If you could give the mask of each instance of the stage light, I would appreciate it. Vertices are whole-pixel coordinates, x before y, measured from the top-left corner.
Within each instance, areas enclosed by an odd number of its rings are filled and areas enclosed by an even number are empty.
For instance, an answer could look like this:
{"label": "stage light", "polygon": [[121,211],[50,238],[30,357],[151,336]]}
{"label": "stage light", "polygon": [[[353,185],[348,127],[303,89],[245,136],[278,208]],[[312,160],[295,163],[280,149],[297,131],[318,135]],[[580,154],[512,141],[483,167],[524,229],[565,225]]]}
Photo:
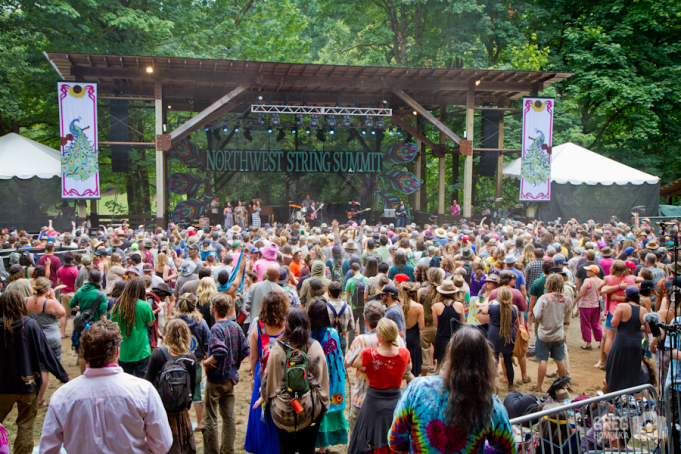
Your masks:
{"label": "stage light", "polygon": [[292,134],[296,134],[297,130],[295,127],[293,128],[292,128],[291,132]]}
{"label": "stage light", "polygon": [[414,117],[415,116],[417,116],[417,112],[415,109],[413,112]]}
{"label": "stage light", "polygon": [[318,129],[316,135],[317,139],[322,142],[324,142],[326,141],[323,129]]}
{"label": "stage light", "polygon": [[371,135],[375,135],[376,133],[376,132],[373,128],[371,131]]}
{"label": "stage light", "polygon": [[330,128],[329,133],[331,135],[335,135],[335,131],[334,128]]}
{"label": "stage light", "polygon": [[305,132],[305,133],[309,135],[311,133],[311,129],[308,127],[306,127]]}
{"label": "stage light", "polygon": [[263,100],[263,98],[260,94],[260,96],[258,96],[258,100],[261,101]]}
{"label": "stage light", "polygon": [[153,71],[153,67],[150,66],[146,68],[146,72],[149,73],[153,73],[154,69]]}
{"label": "stage light", "polygon": [[271,134],[273,131],[272,127],[270,125],[267,130],[268,134]]}
{"label": "stage light", "polygon": [[264,115],[263,114],[259,114],[258,116],[257,123],[258,125],[263,126],[265,123],[264,119]]}
{"label": "stage light", "polygon": [[298,128],[299,127],[303,125],[303,119],[302,114],[296,114],[295,117],[295,124]]}
{"label": "stage light", "polygon": [[171,105],[168,105],[167,108],[170,109],[172,108]]}
{"label": "stage light", "polygon": [[344,127],[350,127],[351,125],[350,116],[348,115],[343,115],[342,118],[342,123]]}
{"label": "stage light", "polygon": [[276,136],[276,141],[279,142],[285,138],[285,133],[283,129],[279,129],[279,132],[277,138]]}
{"label": "stage light", "polygon": [[238,133],[239,132],[239,128],[237,125],[234,129],[234,133]]}
{"label": "stage light", "polygon": [[393,135],[394,133],[393,129],[392,128],[388,130],[389,134],[389,135]]}
{"label": "stage light", "polygon": [[378,117],[376,124],[376,126],[378,129],[382,129],[385,128],[385,121],[383,117]]}
{"label": "stage light", "polygon": [[319,126],[319,122],[318,115],[314,114],[310,116],[310,126],[315,127]]}
{"label": "stage light", "polygon": [[402,131],[401,129],[397,129],[397,135],[400,136],[402,135]]}
{"label": "stage light", "polygon": [[227,133],[228,132],[228,128],[226,127],[224,127],[223,130],[223,132]]}
{"label": "stage light", "polygon": [[210,131],[210,128],[209,127],[205,127],[204,129],[206,132]]}
{"label": "stage light", "polygon": [[250,128],[246,128],[245,133],[244,131],[244,136],[249,142],[252,141],[253,141],[253,137],[252,137],[250,132]]}
{"label": "stage light", "polygon": [[274,126],[278,126],[280,125],[280,121],[279,114],[277,113],[273,113],[271,119],[271,125]]}
{"label": "stage light", "polygon": [[334,114],[327,117],[327,126],[331,127],[335,127],[337,125]]}
{"label": "stage light", "polygon": [[476,86],[480,85],[481,81],[482,80],[477,80],[475,83]]}
{"label": "stage light", "polygon": [[364,127],[361,131],[362,136],[363,135],[366,135],[366,131],[367,132],[365,128]]}
{"label": "stage light", "polygon": [[373,120],[371,117],[367,116],[364,123],[365,127],[370,128],[373,126]]}

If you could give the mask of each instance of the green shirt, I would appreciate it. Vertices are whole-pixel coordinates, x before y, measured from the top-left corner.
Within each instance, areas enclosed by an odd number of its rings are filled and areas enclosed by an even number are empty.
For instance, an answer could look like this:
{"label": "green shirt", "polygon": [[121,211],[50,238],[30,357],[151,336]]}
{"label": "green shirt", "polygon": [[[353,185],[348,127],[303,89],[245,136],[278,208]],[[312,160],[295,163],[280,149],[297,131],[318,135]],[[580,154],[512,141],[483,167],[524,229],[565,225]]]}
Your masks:
{"label": "green shirt", "polygon": [[125,362],[133,362],[142,360],[150,356],[151,352],[147,331],[147,324],[155,321],[151,306],[146,302],[142,300],[138,300],[136,306],[135,321],[131,331],[130,336],[126,336],[128,327],[124,327],[118,317],[117,313],[112,314],[112,321],[118,324],[123,338],[120,348],[119,360]]}
{"label": "green shirt", "polygon": [[391,258],[390,252],[387,246],[381,246],[375,249],[377,253],[381,258],[382,262],[386,262],[387,263]]}
{"label": "green shirt", "polygon": [[[346,282],[345,291],[348,292],[348,300],[351,304],[354,299],[352,299],[357,283],[362,283],[366,287],[369,280],[363,275],[358,273]],[[353,309],[356,309],[352,303],[351,305]],[[363,302],[364,295],[362,295],[361,297]]]}
{"label": "green shirt", "polygon": [[537,299],[542,296],[545,292],[545,284],[547,279],[547,275],[543,275],[534,281],[531,287],[530,292],[530,296],[535,296]]}
{"label": "green shirt", "polygon": [[[86,284],[77,291],[71,300],[68,308],[72,308],[78,306],[81,312],[88,310],[92,310],[94,313],[94,322],[99,321],[102,316],[106,316],[107,310],[107,300],[105,291],[92,284]],[[102,297],[98,299],[100,292],[102,293]]]}

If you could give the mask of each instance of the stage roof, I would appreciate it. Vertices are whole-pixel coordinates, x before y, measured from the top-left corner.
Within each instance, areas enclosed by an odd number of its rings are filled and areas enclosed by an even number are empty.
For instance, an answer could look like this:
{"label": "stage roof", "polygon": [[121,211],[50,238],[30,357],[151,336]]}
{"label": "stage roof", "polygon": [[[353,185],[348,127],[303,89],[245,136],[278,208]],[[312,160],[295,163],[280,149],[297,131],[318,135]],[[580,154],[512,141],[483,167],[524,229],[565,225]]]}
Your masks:
{"label": "stage roof", "polygon": [[287,95],[289,104],[301,102],[304,95],[309,105],[366,105],[373,101],[377,107],[384,99],[394,108],[407,105],[391,90],[404,90],[425,108],[438,108],[441,104],[454,105],[465,105],[467,88],[475,83],[476,106],[488,101],[499,105],[570,77],[573,73],[458,69],[349,66],[164,57],[81,54],[45,52],[45,56],[64,80],[81,80],[98,82],[100,95],[115,93],[122,96],[136,96],[153,97],[155,81],[161,81],[164,99],[190,100],[211,103],[239,85],[245,85],[251,93],[271,94],[273,103],[285,103]]}

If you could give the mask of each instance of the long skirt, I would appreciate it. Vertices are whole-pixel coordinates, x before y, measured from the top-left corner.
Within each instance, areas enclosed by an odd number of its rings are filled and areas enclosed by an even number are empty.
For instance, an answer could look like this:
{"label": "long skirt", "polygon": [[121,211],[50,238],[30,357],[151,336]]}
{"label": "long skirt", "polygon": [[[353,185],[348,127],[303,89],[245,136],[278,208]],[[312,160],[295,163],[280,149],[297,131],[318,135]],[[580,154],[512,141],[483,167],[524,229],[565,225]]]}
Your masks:
{"label": "long skirt", "polygon": [[348,423],[342,410],[329,413],[325,413],[320,423],[320,430],[316,442],[316,448],[341,445],[346,445],[348,442],[347,432],[349,427]]}
{"label": "long skirt", "polygon": [[196,454],[196,444],[193,432],[192,425],[188,410],[183,411],[178,413],[168,413],[168,420],[173,438],[173,444],[168,454]]}
{"label": "long skirt", "polygon": [[265,421],[262,420],[262,408],[252,409],[253,406],[260,396],[261,377],[260,372],[261,365],[258,360],[254,374],[254,383],[252,396],[251,400],[244,447],[245,451],[255,454],[278,454],[279,450],[278,436],[275,425],[268,407],[266,407],[265,414]]}
{"label": "long skirt", "polygon": [[380,449],[388,446],[387,435],[392,425],[394,411],[398,403],[401,393],[400,388],[390,389],[378,389],[369,387],[358,416],[347,451],[348,454],[358,454],[372,451]]}

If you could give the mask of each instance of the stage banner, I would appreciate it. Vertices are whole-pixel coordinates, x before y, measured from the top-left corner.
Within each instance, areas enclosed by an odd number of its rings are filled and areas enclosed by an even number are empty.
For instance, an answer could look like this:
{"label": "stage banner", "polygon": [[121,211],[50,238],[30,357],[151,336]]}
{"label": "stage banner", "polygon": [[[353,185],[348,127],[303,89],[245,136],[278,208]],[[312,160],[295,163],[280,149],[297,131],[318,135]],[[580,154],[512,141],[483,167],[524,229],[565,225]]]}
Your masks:
{"label": "stage banner", "polygon": [[60,128],[62,179],[62,199],[100,199],[98,151],[97,144],[97,83],[73,82],[58,82],[58,92],[60,123]]}
{"label": "stage banner", "polygon": [[535,98],[525,97],[522,106],[523,118],[522,153],[520,194],[519,201],[550,201],[551,165],[552,135],[554,108],[554,98]]}

